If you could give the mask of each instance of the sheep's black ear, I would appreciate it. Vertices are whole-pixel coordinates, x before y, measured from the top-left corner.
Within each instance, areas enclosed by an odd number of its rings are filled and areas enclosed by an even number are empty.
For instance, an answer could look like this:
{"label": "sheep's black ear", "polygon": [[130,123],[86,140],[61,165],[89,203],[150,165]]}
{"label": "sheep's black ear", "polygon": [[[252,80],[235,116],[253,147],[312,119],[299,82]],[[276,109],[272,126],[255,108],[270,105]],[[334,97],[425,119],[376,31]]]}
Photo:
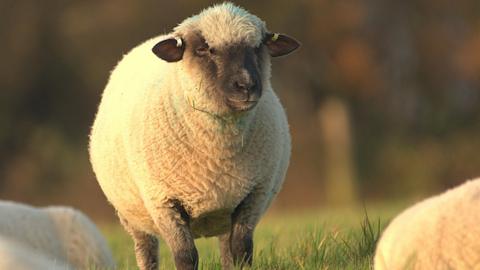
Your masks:
{"label": "sheep's black ear", "polygon": [[181,38],[169,38],[158,43],[152,48],[152,52],[158,57],[168,62],[176,62],[182,59],[185,47],[185,46]]}
{"label": "sheep's black ear", "polygon": [[292,52],[297,49],[300,45],[300,43],[293,38],[283,34],[277,34],[267,33],[264,40],[264,43],[267,47],[270,55],[273,57],[281,56],[286,55]]}

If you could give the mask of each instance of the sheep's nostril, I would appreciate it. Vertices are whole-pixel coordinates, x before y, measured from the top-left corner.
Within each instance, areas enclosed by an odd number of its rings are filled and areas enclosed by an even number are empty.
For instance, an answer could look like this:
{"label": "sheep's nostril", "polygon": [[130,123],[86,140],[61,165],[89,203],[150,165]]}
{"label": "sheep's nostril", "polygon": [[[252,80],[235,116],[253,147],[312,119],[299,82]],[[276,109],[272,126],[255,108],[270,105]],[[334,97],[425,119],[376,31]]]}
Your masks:
{"label": "sheep's nostril", "polygon": [[238,81],[236,81],[235,80],[234,85],[235,90],[245,92],[243,91],[247,90],[247,88],[246,84]]}
{"label": "sheep's nostril", "polygon": [[243,93],[247,93],[252,89],[255,87],[255,83],[246,82],[236,81],[235,81],[233,85],[235,90],[236,90]]}

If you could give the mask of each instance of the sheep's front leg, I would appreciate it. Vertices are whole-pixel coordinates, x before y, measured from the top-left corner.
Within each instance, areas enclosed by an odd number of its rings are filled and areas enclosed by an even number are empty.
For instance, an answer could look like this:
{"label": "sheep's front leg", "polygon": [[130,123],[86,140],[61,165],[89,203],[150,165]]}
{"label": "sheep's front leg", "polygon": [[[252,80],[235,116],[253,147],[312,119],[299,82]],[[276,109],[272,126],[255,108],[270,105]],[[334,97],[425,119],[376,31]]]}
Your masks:
{"label": "sheep's front leg", "polygon": [[140,270],[156,270],[158,267],[158,239],[154,236],[138,230],[129,225],[125,219],[120,216],[120,220],[123,226],[133,239],[135,248],[135,254],[138,266]]}
{"label": "sheep's front leg", "polygon": [[172,201],[168,207],[157,208],[156,214],[158,218],[155,222],[160,232],[162,237],[170,249],[174,259],[176,268],[178,270],[198,270],[198,253],[194,243],[194,238],[189,226],[189,217],[182,205],[177,201]]}
{"label": "sheep's front leg", "polygon": [[241,268],[246,265],[251,266],[253,258],[253,235],[255,227],[264,208],[263,197],[256,193],[252,193],[244,199],[241,204],[237,207],[232,215],[232,225],[230,233],[219,236],[222,267],[224,269],[231,269],[235,266],[239,266]]}

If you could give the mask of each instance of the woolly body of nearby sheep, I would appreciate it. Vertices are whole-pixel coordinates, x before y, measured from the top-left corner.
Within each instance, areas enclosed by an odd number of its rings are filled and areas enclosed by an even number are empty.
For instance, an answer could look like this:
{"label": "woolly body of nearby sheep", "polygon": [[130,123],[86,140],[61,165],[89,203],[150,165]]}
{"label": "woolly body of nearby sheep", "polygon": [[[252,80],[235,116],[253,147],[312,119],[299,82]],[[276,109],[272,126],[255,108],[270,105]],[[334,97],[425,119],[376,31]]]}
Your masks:
{"label": "woolly body of nearby sheep", "polygon": [[270,84],[270,57],[284,55],[296,49],[299,45],[295,40],[285,35],[273,34],[267,32],[264,21],[229,2],[209,8],[182,22],[172,33],[149,40],[130,51],[115,68],[105,89],[91,134],[90,149],[91,160],[100,186],[116,210],[123,224],[135,240],[137,259],[141,269],[151,269],[157,263],[156,254],[157,245],[155,235],[162,236],[173,252],[177,268],[190,269],[197,263],[197,253],[192,240],[197,237],[221,235],[222,258],[224,266],[237,257],[246,257],[251,262],[251,237],[257,222],[281,187],[288,166],[291,146],[287,121],[284,110]]}
{"label": "woolly body of nearby sheep", "polygon": [[425,200],[407,209],[394,219],[384,232],[377,247],[375,258],[375,270],[426,269],[473,269],[480,269],[480,178],[465,183],[444,193]]}
{"label": "woolly body of nearby sheep", "polygon": [[57,260],[35,251],[17,242],[6,237],[0,236],[0,270],[9,270],[13,269],[18,270],[68,270],[73,268],[62,261]]}
{"label": "woolly body of nearby sheep", "polygon": [[[106,269],[115,268],[115,264],[111,253],[104,238],[91,220],[79,211],[68,207],[58,206],[54,206],[43,208],[36,208],[23,204],[5,201],[0,201],[0,236],[16,243],[18,248],[12,250],[12,254],[17,258],[21,258],[21,249],[31,250],[40,257],[50,258],[54,262],[67,264],[76,269],[88,269],[93,266],[99,269]],[[2,263],[7,263],[8,256],[1,252],[0,256]],[[5,246],[5,242],[2,242],[2,246]],[[15,261],[10,257],[9,261]]]}

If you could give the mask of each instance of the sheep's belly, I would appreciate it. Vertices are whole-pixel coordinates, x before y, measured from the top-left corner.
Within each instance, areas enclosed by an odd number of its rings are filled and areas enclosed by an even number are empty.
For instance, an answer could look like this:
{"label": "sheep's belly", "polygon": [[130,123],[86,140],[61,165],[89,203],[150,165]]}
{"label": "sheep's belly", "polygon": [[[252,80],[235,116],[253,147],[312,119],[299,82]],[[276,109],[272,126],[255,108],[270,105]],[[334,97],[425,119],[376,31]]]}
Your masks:
{"label": "sheep's belly", "polygon": [[231,226],[231,219],[232,209],[222,209],[207,213],[191,220],[190,226],[192,231],[195,238],[215,236],[223,234],[229,231]]}

